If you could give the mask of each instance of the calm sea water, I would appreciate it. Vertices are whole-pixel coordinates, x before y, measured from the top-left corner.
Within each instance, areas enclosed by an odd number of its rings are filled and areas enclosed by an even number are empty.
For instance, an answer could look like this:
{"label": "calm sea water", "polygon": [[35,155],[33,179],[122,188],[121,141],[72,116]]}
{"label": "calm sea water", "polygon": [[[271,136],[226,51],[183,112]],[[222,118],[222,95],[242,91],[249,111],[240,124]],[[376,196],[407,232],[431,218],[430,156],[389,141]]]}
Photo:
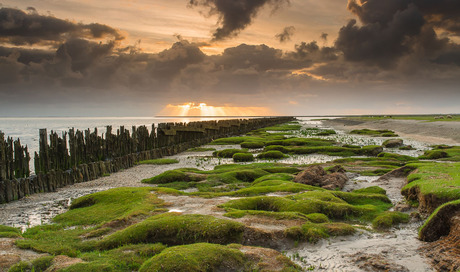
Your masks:
{"label": "calm sea water", "polygon": [[[184,122],[231,119],[248,118],[250,117],[223,117],[203,118],[197,117],[190,118],[164,117],[160,118],[152,117],[80,117],[82,118],[67,117],[49,118],[45,117],[35,118],[37,117],[25,118],[0,118],[0,130],[5,134],[5,138],[8,136],[15,139],[19,138],[22,145],[27,145],[32,158],[35,151],[38,151],[39,145],[39,129],[46,128],[49,134],[52,130],[60,134],[72,128],[82,130],[98,128],[98,134],[105,133],[107,125],[111,125],[114,133],[121,125],[130,130],[132,126],[138,126],[145,125],[149,130],[152,124],[171,122]],[[33,162],[30,163],[32,167]]]}

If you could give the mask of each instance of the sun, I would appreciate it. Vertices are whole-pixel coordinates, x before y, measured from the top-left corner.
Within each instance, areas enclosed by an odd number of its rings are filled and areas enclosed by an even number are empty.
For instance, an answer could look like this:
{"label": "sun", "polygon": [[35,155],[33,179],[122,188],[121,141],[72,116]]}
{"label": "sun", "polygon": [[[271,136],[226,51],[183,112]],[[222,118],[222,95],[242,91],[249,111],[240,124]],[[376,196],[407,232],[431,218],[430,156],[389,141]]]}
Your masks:
{"label": "sun", "polygon": [[224,106],[210,106],[203,102],[197,103],[193,102],[189,102],[184,104],[176,105],[168,104],[161,112],[156,115],[161,116],[205,116],[209,117],[226,116],[273,116],[278,115],[273,111],[266,107],[246,107]]}

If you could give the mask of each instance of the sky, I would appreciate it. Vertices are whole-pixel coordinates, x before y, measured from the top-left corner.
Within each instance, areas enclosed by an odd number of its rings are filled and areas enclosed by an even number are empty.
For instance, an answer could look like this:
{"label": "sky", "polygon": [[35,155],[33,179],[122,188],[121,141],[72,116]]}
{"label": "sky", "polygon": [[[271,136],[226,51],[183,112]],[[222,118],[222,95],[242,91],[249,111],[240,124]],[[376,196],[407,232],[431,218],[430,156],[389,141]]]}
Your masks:
{"label": "sky", "polygon": [[0,0],[0,117],[19,116],[143,116],[188,114],[239,115],[335,115],[460,113],[460,0],[450,0],[237,0]]}

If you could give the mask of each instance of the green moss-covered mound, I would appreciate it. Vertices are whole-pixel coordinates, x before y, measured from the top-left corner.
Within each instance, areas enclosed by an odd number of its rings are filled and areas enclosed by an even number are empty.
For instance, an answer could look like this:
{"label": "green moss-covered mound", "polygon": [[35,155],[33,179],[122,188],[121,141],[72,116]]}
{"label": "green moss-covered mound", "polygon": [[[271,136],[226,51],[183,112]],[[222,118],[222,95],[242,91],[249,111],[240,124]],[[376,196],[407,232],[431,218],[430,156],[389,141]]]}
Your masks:
{"label": "green moss-covered mound", "polygon": [[21,237],[21,231],[17,228],[1,225],[0,226],[0,238],[12,238]]}
{"label": "green moss-covered mound", "polygon": [[162,158],[161,159],[157,159],[149,160],[139,161],[138,164],[146,164],[159,165],[163,165],[179,163],[180,162],[176,159],[172,159]]}
{"label": "green moss-covered mound", "polygon": [[264,142],[245,142],[241,143],[241,145],[242,148],[255,149],[262,148],[266,145],[265,144]]}
{"label": "green moss-covered mound", "polygon": [[274,151],[268,151],[261,153],[257,156],[257,158],[262,159],[281,159],[286,157],[282,152],[273,150]]}
{"label": "green moss-covered mound", "polygon": [[391,212],[387,211],[377,216],[372,222],[373,227],[376,229],[387,229],[391,227],[400,223],[407,223],[409,220],[409,216],[410,215],[399,212]]}
{"label": "green moss-covered mound", "polygon": [[243,253],[237,249],[221,245],[205,243],[197,243],[199,244],[185,245],[172,247],[165,250],[161,253],[151,258],[143,264],[139,271],[142,272],[204,272],[213,271],[244,271],[245,269],[246,259]]}
{"label": "green moss-covered mound", "polygon": [[163,201],[157,198],[156,195],[151,193],[151,188],[134,188],[126,187],[124,188],[117,188],[92,194],[75,199],[72,203],[68,212],[56,216],[53,220],[56,222],[67,225],[91,225],[106,222],[117,219],[121,219],[139,215],[146,215],[162,205]]}
{"label": "green moss-covered mound", "polygon": [[378,130],[364,129],[361,129],[357,130],[353,130],[349,133],[351,134],[364,135],[376,137],[395,137],[399,136],[393,131],[389,130]]}
{"label": "green moss-covered mound", "polygon": [[172,213],[168,213],[151,217],[139,223],[106,237],[97,243],[97,247],[101,249],[108,249],[117,247],[127,244],[150,243],[161,243],[169,245],[173,245],[188,244],[200,242],[206,242],[224,244],[238,242],[241,240],[244,229],[244,225],[234,221],[216,218],[211,216],[203,215],[180,215]]}
{"label": "green moss-covered mound", "polygon": [[444,203],[460,199],[460,171],[460,163],[440,163],[431,162],[427,163],[416,163],[407,165],[415,169],[407,178],[409,183],[402,189],[402,194],[405,195],[408,200],[419,202],[419,207],[422,211],[429,212],[433,212],[436,208]]}
{"label": "green moss-covered mound", "polygon": [[222,150],[213,152],[213,156],[215,156],[221,158],[232,158],[234,154],[239,153],[248,153],[247,150],[248,149],[226,149]]}
{"label": "green moss-covered mound", "polygon": [[250,153],[235,153],[233,156],[233,160],[236,162],[247,162],[254,161],[254,156]]}

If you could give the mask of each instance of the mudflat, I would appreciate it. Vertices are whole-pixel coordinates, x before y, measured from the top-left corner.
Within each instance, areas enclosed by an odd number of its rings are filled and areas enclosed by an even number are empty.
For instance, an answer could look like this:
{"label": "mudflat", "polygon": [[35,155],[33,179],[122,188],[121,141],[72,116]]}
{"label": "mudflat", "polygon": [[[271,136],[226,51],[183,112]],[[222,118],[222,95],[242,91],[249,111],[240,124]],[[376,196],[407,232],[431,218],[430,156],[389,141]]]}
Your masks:
{"label": "mudflat", "polygon": [[324,124],[341,130],[350,131],[356,129],[362,129],[366,128],[371,129],[386,129],[393,130],[402,137],[411,139],[432,144],[437,144],[460,145],[460,122],[454,121],[441,121],[431,122],[416,120],[401,120],[389,119],[369,120],[357,118],[341,118],[337,119],[333,119],[324,121]]}

